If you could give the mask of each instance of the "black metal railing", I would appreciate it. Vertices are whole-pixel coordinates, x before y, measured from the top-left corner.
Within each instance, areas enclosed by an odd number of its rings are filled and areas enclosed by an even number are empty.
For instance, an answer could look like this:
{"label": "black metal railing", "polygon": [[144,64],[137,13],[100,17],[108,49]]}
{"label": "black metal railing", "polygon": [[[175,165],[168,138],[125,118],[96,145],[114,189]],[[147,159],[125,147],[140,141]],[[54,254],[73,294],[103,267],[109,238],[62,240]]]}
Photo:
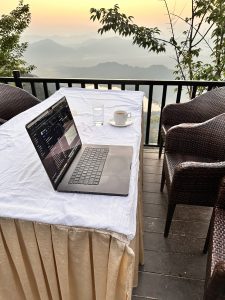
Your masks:
{"label": "black metal railing", "polygon": [[[145,109],[144,113],[145,133],[145,137],[144,142],[145,146],[158,146],[160,137],[161,119],[162,110],[165,105],[169,103],[179,103],[194,98],[198,92],[202,92],[204,90],[211,90],[212,88],[225,86],[225,82],[211,81],[205,81],[161,80],[123,79],[98,79],[76,78],[52,78],[30,77],[21,77],[19,71],[14,71],[12,77],[0,77],[0,82],[8,84],[14,84],[18,87],[23,88],[31,92],[35,96],[43,100],[49,97],[53,93],[61,87],[69,87],[78,86],[82,88],[89,88],[91,84],[96,89],[103,88],[103,87],[110,90],[114,88],[125,90],[133,90],[137,91],[142,90],[145,94]],[[152,108],[154,104],[157,104],[158,109],[155,114]]]}

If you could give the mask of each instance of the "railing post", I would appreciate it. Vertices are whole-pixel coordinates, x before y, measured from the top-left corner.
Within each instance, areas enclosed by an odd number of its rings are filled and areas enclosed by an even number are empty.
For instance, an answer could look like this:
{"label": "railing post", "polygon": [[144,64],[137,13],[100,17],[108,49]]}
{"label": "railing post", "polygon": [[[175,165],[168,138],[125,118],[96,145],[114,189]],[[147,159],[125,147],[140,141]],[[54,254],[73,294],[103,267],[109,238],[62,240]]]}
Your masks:
{"label": "railing post", "polygon": [[21,82],[20,75],[20,71],[18,70],[14,70],[13,72],[13,76],[15,81],[15,85],[18,87],[23,89],[22,80]]}
{"label": "railing post", "polygon": [[165,106],[166,102],[167,90],[167,84],[164,84],[163,87],[162,100],[161,105],[160,118],[159,123],[158,138],[157,145],[161,144],[160,143],[161,133],[162,114],[162,111]]}

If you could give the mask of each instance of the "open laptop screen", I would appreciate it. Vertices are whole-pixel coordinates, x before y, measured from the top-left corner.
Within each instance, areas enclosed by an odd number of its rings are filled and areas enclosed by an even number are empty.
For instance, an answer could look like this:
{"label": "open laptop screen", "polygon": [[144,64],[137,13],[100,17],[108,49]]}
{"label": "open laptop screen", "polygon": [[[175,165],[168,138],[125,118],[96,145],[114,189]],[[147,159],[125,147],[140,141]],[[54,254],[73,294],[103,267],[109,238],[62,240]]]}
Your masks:
{"label": "open laptop screen", "polygon": [[55,189],[56,188],[69,163],[81,146],[81,141],[75,125],[73,119],[72,115],[65,97],[63,97],[54,105],[45,111],[26,126],[27,130],[38,153],[49,177]]}

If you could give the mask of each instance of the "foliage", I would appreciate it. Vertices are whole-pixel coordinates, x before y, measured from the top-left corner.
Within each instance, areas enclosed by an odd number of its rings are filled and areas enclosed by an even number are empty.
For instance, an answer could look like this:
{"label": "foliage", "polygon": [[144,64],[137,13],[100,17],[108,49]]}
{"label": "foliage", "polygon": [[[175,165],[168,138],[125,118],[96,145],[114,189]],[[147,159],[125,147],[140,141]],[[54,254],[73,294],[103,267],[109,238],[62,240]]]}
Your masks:
{"label": "foliage", "polygon": [[2,15],[0,19],[0,76],[12,76],[12,70],[19,70],[23,74],[31,72],[35,67],[32,65],[27,66],[25,61],[23,59],[23,54],[29,44],[25,42],[20,43],[20,37],[22,33],[29,25],[31,19],[31,15],[29,9],[29,4],[23,4],[23,0],[20,0],[18,6],[7,15]]}
{"label": "foliage", "polygon": [[[182,19],[187,25],[188,29],[183,32],[183,38],[181,42],[174,45],[174,47],[176,54],[176,58],[177,64],[175,73],[178,79],[205,80],[224,80],[225,78],[224,68],[225,60],[225,26],[224,28],[225,20],[225,6],[224,1],[218,0],[209,1],[201,0],[192,0],[192,6],[191,17]],[[211,63],[200,60],[202,49],[205,45],[210,53]],[[169,11],[168,6],[166,6],[169,17],[172,15]],[[172,32],[173,23],[170,21]],[[209,35],[209,41],[206,39]],[[177,16],[175,17],[179,18],[181,17]],[[204,23],[204,29],[202,28]]]}
{"label": "foliage", "polygon": [[97,19],[102,25],[102,27],[98,29],[98,33],[102,34],[105,32],[112,30],[122,36],[133,36],[133,44],[136,44],[151,51],[157,52],[157,53],[165,51],[165,43],[158,38],[160,31],[157,27],[153,28],[148,28],[141,26],[141,27],[133,23],[133,16],[127,16],[124,14],[119,12],[119,7],[117,3],[113,8],[108,9],[102,8],[98,10],[94,8],[90,9],[91,16],[90,19],[94,21]]}
{"label": "foliage", "polygon": [[[94,21],[98,20],[102,27],[98,29],[98,33],[102,34],[111,30],[122,36],[131,36],[133,39],[133,43],[150,51],[158,53],[166,50],[166,46],[172,46],[174,50],[176,65],[175,73],[176,79],[191,80],[225,80],[224,70],[225,60],[225,4],[224,0],[191,0],[192,5],[190,17],[184,18],[178,15],[171,13],[168,6],[167,0],[162,0],[165,6],[168,15],[170,26],[170,30],[171,34],[169,38],[165,40],[160,38],[161,31],[157,27],[150,28],[139,26],[133,23],[133,17],[119,12],[119,7],[117,4],[112,8],[108,9],[102,8],[98,9],[92,8],[90,10],[91,15],[90,19]],[[187,28],[182,34],[181,41],[175,34],[176,25],[177,20],[184,22]],[[211,63],[200,60],[202,50],[205,44],[210,51]],[[210,40],[208,43],[207,39],[210,35]]]}

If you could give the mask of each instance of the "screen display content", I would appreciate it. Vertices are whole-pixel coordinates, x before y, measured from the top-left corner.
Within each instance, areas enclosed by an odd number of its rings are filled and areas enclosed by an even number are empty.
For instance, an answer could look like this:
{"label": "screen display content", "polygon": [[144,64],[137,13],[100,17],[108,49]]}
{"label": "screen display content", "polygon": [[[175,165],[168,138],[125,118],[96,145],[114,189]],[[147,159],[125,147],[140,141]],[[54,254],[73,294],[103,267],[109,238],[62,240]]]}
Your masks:
{"label": "screen display content", "polygon": [[36,148],[44,166],[53,184],[57,183],[70,158],[78,151],[81,146],[81,141],[74,123],[72,115],[66,100],[62,100],[56,107],[52,107],[43,113],[43,117],[38,118],[31,127],[28,128],[28,131]]}

